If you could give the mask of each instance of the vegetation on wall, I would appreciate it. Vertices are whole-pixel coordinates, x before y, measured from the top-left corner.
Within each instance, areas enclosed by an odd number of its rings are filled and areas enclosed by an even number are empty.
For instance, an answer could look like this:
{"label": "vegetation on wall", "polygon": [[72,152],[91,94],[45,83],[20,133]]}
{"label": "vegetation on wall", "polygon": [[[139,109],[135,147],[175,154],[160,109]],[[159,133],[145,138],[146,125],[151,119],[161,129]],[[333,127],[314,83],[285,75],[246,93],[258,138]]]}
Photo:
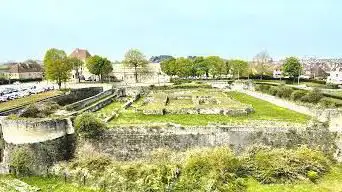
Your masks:
{"label": "vegetation on wall", "polygon": [[99,138],[102,134],[106,127],[106,125],[99,119],[92,114],[87,112],[88,113],[84,113],[76,117],[75,122],[75,127],[76,131],[80,137],[88,139],[95,139]]}

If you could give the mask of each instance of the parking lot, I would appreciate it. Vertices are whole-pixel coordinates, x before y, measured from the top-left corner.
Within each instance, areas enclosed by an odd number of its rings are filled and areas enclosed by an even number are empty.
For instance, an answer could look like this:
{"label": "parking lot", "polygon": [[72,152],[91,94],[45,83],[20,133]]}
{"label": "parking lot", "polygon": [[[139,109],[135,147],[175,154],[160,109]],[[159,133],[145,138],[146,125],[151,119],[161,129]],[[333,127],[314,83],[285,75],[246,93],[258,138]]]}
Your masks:
{"label": "parking lot", "polygon": [[30,83],[24,83],[22,84],[18,82],[13,83],[15,84],[7,85],[1,85],[0,88],[0,102],[6,102],[8,101],[26,97],[30,95],[36,94],[53,90],[55,89],[53,85],[44,83],[36,83],[38,82]]}

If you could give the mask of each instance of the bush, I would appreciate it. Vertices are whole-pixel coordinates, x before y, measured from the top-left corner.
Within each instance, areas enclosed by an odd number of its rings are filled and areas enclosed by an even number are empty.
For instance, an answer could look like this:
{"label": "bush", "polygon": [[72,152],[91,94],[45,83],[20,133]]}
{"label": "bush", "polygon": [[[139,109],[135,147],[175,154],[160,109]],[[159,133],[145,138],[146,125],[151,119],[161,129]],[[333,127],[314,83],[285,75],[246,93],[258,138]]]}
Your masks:
{"label": "bush", "polygon": [[174,83],[174,85],[178,85],[186,83],[190,83],[193,81],[186,79],[173,78],[169,81],[172,83]]}
{"label": "bush", "polygon": [[327,97],[323,98],[319,101],[319,105],[323,107],[330,108],[334,108],[338,106],[338,103],[335,101],[329,98],[325,98]]}
{"label": "bush", "polygon": [[303,98],[301,97],[304,97],[306,95],[307,91],[303,90],[297,90],[293,91],[290,98],[292,99],[290,100],[299,101]]}
{"label": "bush", "polygon": [[288,150],[279,148],[273,149],[270,147],[266,147],[258,146],[251,149],[247,151],[243,160],[243,164],[247,173],[255,178],[262,183],[284,183],[293,182],[300,179],[308,177],[307,175],[308,171],[314,171],[318,173],[318,175],[322,175],[327,172],[330,168],[331,162],[322,152],[307,148],[306,146],[299,147],[298,149],[292,149]]}
{"label": "bush", "polygon": [[40,111],[39,111],[38,107],[34,104],[32,104],[23,109],[19,116],[21,117],[30,118],[38,118],[39,116]]}
{"label": "bush", "polygon": [[281,98],[290,98],[291,94],[292,94],[293,90],[292,88],[284,85],[282,85],[278,87],[278,91],[277,91],[276,95]]}
{"label": "bush", "polygon": [[339,89],[338,84],[327,83],[326,86],[327,88],[332,89],[338,89],[338,87]]}
{"label": "bush", "polygon": [[319,176],[317,172],[313,171],[308,171],[307,176],[311,182],[312,181],[314,183],[316,183],[317,179],[318,181]]}
{"label": "bush", "polygon": [[278,87],[274,86],[273,86],[271,87],[270,87],[269,91],[268,91],[270,95],[276,96],[278,92]]}
{"label": "bush", "polygon": [[269,85],[261,84],[257,84],[255,88],[256,91],[259,91],[264,93],[268,93],[270,88],[272,87]]}
{"label": "bush", "polygon": [[304,97],[303,96],[301,100],[304,102],[313,103],[318,103],[323,97],[323,95],[320,89],[315,88],[315,90],[314,88],[311,92],[310,90]]}
{"label": "bush", "polygon": [[103,132],[106,127],[106,125],[100,120],[90,113],[84,113],[76,117],[75,122],[75,127],[77,132],[80,136],[84,138],[93,139],[97,138],[102,135]]}
{"label": "bush", "polygon": [[10,160],[10,166],[14,168],[16,170],[16,174],[23,175],[28,175],[32,173],[31,167],[32,168],[34,162],[34,158],[33,154],[31,150],[25,147],[20,147],[22,148],[17,148],[11,153]]}

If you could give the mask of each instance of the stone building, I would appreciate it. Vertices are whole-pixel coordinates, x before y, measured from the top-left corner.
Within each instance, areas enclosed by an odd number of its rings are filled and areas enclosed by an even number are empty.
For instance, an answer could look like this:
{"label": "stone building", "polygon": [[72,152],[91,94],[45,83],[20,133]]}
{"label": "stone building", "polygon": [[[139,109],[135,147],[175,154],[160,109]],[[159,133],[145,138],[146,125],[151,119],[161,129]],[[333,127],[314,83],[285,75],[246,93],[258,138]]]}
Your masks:
{"label": "stone building", "polygon": [[1,70],[2,75],[7,79],[16,80],[27,80],[42,79],[43,77],[43,66],[34,61],[26,61],[28,62],[18,63],[9,63],[5,65],[6,67]]}
{"label": "stone building", "polygon": [[330,74],[327,79],[327,83],[338,84],[342,84],[342,67],[337,67],[333,68],[330,72]]}
{"label": "stone building", "polygon": [[87,59],[92,56],[91,55],[86,49],[82,49],[76,48],[70,55],[70,57],[74,57],[80,59],[83,63],[83,67],[82,65],[78,71],[78,75],[77,72],[77,71],[73,69],[72,72],[72,79],[76,79],[75,80],[79,78],[82,80],[96,80],[96,76],[95,75],[90,73],[85,64]]}

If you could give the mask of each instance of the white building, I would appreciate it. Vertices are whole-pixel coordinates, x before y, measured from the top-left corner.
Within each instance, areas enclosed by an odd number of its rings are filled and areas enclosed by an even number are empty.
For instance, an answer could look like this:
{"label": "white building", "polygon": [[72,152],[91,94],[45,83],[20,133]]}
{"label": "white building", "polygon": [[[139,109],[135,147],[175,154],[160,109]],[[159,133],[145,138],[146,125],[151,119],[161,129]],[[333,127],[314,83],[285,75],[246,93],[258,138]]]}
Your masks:
{"label": "white building", "polygon": [[281,78],[282,76],[282,71],[279,69],[274,69],[273,72],[273,78]]}
{"label": "white building", "polygon": [[333,68],[330,72],[330,74],[327,79],[327,83],[336,84],[342,84],[342,67],[337,67]]}
{"label": "white building", "polygon": [[[138,82],[141,83],[167,83],[170,81],[170,77],[161,71],[161,68],[159,63],[149,63],[146,68],[137,68],[137,72]],[[113,64],[113,71],[111,75],[112,76],[114,76],[117,80],[126,82],[127,83],[135,83],[135,71],[133,67],[126,67],[125,65],[121,64]]]}
{"label": "white building", "polygon": [[82,65],[78,71],[78,75],[75,70],[72,70],[72,79],[76,79],[80,78],[82,80],[96,80],[96,75],[90,73],[86,66],[86,59],[92,56],[90,54],[87,49],[82,49],[76,48],[70,55],[70,57],[75,57],[79,59],[83,62],[83,67]]}

